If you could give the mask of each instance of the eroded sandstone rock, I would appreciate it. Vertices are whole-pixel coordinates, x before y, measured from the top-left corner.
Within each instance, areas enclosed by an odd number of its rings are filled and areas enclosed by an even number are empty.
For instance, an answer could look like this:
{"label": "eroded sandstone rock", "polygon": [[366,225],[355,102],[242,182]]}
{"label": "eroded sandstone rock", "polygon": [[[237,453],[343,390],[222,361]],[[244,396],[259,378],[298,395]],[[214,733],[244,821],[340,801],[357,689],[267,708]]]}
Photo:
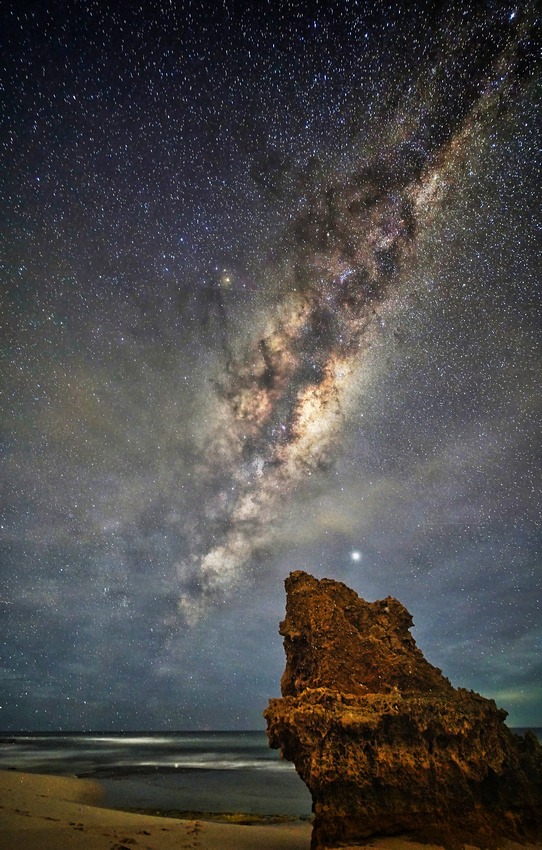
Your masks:
{"label": "eroded sandstone rock", "polygon": [[341,582],[317,579],[299,570],[286,579],[287,601],[286,618],[280,625],[287,661],[281,684],[282,699],[272,699],[266,711],[269,743],[293,763],[312,794],[314,815],[312,850],[356,844],[375,834],[410,833],[419,838],[455,848],[467,843],[482,847],[498,847],[504,838],[530,842],[542,837],[542,748],[531,732],[522,737],[513,734],[504,723],[506,712],[478,694],[453,687],[440,670],[426,661],[409,632],[413,619],[401,603],[392,598],[368,604]]}

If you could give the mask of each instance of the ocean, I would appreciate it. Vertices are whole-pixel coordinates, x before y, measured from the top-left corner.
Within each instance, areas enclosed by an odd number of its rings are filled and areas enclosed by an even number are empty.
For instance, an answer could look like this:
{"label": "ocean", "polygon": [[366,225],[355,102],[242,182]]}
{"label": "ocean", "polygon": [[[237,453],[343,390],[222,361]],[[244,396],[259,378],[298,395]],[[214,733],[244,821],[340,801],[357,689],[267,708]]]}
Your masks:
{"label": "ocean", "polygon": [[278,751],[269,749],[265,731],[242,732],[60,733],[0,733],[0,770],[14,769],[28,772],[75,776],[98,780],[105,790],[103,805],[114,808],[151,810],[164,813],[183,812],[240,813],[252,816],[290,818],[311,818],[311,795],[291,763],[281,760]]}
{"label": "ocean", "polygon": [[[250,818],[311,818],[311,796],[292,764],[280,759],[278,752],[269,748],[265,731],[241,732],[65,733],[0,733],[0,768],[59,775],[72,775],[98,780],[105,790],[104,806],[122,809],[137,809],[166,814],[209,813],[217,814],[240,813]],[[542,742],[542,729],[538,728],[532,730]],[[513,729],[523,735],[524,729]]]}

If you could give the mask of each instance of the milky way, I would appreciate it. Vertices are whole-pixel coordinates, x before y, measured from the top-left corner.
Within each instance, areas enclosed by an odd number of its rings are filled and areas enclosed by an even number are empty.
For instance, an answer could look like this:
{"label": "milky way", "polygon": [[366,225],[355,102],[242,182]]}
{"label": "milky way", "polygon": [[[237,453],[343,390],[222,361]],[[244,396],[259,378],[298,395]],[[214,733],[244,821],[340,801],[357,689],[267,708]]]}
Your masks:
{"label": "milky way", "polygon": [[180,609],[189,623],[205,608],[205,597],[230,592],[240,580],[244,565],[258,548],[271,540],[273,523],[280,514],[280,506],[308,476],[328,468],[340,443],[344,420],[359,402],[367,353],[385,317],[406,292],[410,272],[419,252],[419,236],[433,219],[436,209],[445,203],[449,185],[467,157],[472,140],[489,114],[497,112],[524,73],[532,23],[531,16],[515,15],[508,27],[488,35],[477,23],[458,33],[455,48],[436,57],[424,125],[402,129],[400,121],[404,103],[391,121],[391,135],[403,138],[398,145],[387,144],[377,155],[360,163],[344,181],[317,188],[291,227],[286,243],[287,260],[280,269],[279,304],[264,333],[235,359],[226,362],[226,374],[219,387],[216,415],[219,438],[208,446],[213,470],[222,465],[231,472],[210,534],[217,542],[204,554],[197,553],[177,565],[181,584],[191,584],[192,592],[181,595]]}
{"label": "milky way", "polygon": [[5,403],[0,609],[0,729],[123,729],[263,728],[262,710],[278,690],[284,660],[277,628],[284,611],[283,579],[294,568],[346,582],[368,601],[394,595],[413,613],[419,647],[454,683],[495,698],[511,715],[512,725],[540,724],[540,362],[540,70],[537,4],[492,0],[482,3],[234,4],[147,1],[119,6],[70,0],[65,4],[8,4],[1,64],[3,390]]}

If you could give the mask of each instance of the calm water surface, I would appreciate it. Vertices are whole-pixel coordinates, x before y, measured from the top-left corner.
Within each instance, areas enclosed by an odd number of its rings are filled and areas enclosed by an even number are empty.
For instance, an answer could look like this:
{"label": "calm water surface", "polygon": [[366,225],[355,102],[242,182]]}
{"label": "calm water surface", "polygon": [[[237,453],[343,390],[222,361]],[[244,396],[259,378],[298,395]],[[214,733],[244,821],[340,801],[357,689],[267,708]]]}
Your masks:
{"label": "calm water surface", "polygon": [[22,771],[85,777],[98,780],[106,790],[105,804],[109,806],[217,812],[241,812],[251,814],[309,817],[311,813],[311,796],[291,764],[281,760],[278,753],[268,747],[266,733],[257,732],[152,733],[86,733],[0,734],[0,769],[16,768]]}

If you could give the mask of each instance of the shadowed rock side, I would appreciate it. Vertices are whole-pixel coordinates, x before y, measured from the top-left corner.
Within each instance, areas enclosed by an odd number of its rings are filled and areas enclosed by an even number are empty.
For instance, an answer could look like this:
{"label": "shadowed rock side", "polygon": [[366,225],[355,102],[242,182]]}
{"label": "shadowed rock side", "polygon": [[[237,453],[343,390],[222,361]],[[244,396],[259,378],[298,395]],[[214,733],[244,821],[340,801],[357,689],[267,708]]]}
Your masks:
{"label": "shadowed rock side", "polygon": [[472,844],[481,847],[498,847],[504,838],[531,843],[542,837],[542,747],[530,731],[523,737],[514,734],[503,724],[507,713],[476,693],[454,688],[439,670],[426,661],[409,632],[413,620],[401,603],[391,597],[369,604],[341,582],[316,578],[297,570],[286,581],[286,618],[280,625],[287,661],[281,685],[282,699],[272,699],[265,713],[270,747],[281,749],[281,755],[292,762],[313,796],[314,819],[311,850],[352,845],[376,834],[412,833],[413,837],[450,847]]}

